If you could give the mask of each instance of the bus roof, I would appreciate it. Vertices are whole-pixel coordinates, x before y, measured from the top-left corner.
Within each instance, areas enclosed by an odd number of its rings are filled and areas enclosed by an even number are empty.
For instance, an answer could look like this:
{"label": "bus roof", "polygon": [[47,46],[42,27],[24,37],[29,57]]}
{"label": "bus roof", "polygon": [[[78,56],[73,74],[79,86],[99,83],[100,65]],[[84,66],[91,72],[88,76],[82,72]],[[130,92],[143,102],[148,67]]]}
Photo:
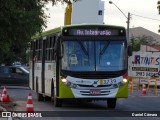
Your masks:
{"label": "bus roof", "polygon": [[59,28],[55,28],[41,33],[39,33],[33,36],[31,39],[36,39],[44,36],[51,35],[51,34],[59,32],[61,29],[61,27],[57,27]]}
{"label": "bus roof", "polygon": [[[62,27],[63,28],[72,27],[76,27],[89,26],[102,26],[105,27],[103,26],[110,27],[122,28],[126,29],[124,27],[120,26],[111,25],[101,24],[76,24],[74,25],[67,25]],[[53,29],[37,34],[32,37],[32,39],[36,39],[41,37],[50,35],[54,33],[60,32],[61,28],[61,27],[58,27]]]}

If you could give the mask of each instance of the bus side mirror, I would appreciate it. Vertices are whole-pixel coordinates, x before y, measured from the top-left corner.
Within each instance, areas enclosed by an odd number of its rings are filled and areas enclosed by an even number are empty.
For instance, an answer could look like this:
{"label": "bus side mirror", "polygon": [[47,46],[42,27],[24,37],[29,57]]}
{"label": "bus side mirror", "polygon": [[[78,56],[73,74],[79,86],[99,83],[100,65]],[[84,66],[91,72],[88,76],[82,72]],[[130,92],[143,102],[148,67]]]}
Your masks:
{"label": "bus side mirror", "polygon": [[132,56],[132,46],[130,44],[128,47],[128,56]]}

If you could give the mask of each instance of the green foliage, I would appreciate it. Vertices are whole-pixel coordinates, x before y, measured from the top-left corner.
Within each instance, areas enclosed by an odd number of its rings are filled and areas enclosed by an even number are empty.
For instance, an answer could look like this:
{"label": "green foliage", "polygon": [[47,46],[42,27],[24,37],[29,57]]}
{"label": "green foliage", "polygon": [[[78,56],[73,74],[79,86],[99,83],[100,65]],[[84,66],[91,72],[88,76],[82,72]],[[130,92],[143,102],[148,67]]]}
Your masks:
{"label": "green foliage", "polygon": [[23,59],[26,46],[26,43],[30,41],[31,36],[32,36],[37,32],[41,32],[45,26],[46,20],[45,20],[47,16],[45,15],[43,9],[42,11],[42,7],[44,7],[44,5],[41,1],[37,2],[37,0],[0,0],[0,25],[1,23],[0,30],[0,63],[2,63],[9,64],[15,60],[20,60],[20,58]]}
{"label": "green foliage", "polygon": [[153,45],[157,44],[156,40],[153,39],[153,37],[144,35],[136,37],[133,36],[133,38],[132,36],[129,42],[131,45],[132,43],[133,49],[133,51],[139,51],[140,50],[140,46],[143,45]]}
{"label": "green foliage", "polygon": [[[61,2],[62,4],[65,3],[71,3],[72,0],[41,0],[43,1],[49,3],[47,2],[52,2],[52,3],[54,6],[57,2]],[[76,2],[81,0],[73,0],[73,2]]]}
{"label": "green foliage", "polygon": [[32,36],[43,31],[46,26],[46,19],[47,17],[44,12],[45,6],[48,2],[52,2],[54,6],[57,2],[61,2],[62,4],[70,2],[70,0],[0,0],[0,49],[0,64],[4,63],[5,64],[10,64],[14,61],[26,61],[26,57],[27,43],[30,42]]}
{"label": "green foliage", "polygon": [[9,64],[13,62],[14,61],[25,60],[25,52],[27,48],[27,44],[31,39],[31,37],[37,33],[41,33],[43,31],[46,26],[46,19],[47,17],[44,12],[45,6],[48,2],[52,2],[54,6],[57,2],[63,2],[64,4],[65,0],[0,0],[0,48],[0,64],[2,63]]}

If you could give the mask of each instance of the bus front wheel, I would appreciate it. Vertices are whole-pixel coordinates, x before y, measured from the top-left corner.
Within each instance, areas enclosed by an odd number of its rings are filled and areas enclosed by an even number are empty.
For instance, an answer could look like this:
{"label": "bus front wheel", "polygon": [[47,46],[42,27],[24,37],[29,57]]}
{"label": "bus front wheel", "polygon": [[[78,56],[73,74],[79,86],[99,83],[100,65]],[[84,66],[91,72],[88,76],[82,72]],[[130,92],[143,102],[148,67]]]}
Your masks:
{"label": "bus front wheel", "polygon": [[117,99],[115,98],[110,98],[106,100],[108,101],[107,102],[108,108],[115,108],[116,107],[116,103]]}
{"label": "bus front wheel", "polygon": [[39,93],[37,93],[37,97],[38,101],[43,101],[44,99],[43,95]]}
{"label": "bus front wheel", "polygon": [[54,106],[57,107],[61,107],[62,105],[62,100],[58,98],[57,97],[55,93],[55,91],[53,87],[52,94],[52,99],[54,103]]}
{"label": "bus front wheel", "polygon": [[62,100],[58,98],[54,97],[54,106],[57,107],[62,107]]}

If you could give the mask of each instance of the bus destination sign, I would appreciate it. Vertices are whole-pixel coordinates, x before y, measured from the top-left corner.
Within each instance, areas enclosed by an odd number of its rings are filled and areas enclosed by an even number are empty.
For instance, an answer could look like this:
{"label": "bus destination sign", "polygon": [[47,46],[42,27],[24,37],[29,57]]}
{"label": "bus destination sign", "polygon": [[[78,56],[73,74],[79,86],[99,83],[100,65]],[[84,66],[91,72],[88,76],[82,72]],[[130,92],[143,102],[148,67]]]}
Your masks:
{"label": "bus destination sign", "polygon": [[64,35],[67,36],[121,36],[125,34],[124,30],[120,29],[122,30],[118,29],[86,29],[82,28],[84,29],[65,29],[63,32]]}
{"label": "bus destination sign", "polygon": [[87,35],[92,36],[98,36],[96,35],[108,36],[112,35],[112,32],[109,30],[97,30],[87,29],[89,30],[83,29],[78,29],[74,32],[76,32],[75,35],[77,35],[84,36],[82,35],[89,36]]}

